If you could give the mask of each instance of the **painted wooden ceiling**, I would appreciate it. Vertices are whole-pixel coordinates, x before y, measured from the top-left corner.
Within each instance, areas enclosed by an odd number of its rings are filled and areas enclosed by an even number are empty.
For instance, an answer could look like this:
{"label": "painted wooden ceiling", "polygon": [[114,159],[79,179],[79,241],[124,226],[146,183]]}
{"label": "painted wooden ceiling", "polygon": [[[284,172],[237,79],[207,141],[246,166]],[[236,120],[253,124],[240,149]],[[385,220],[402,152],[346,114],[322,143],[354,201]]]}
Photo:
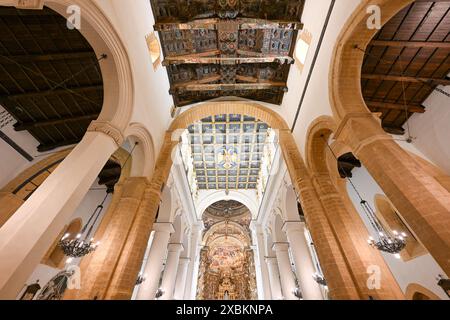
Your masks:
{"label": "painted wooden ceiling", "polygon": [[170,92],[173,97],[175,106],[179,107],[220,97],[235,96],[280,105],[287,90],[287,82],[290,66],[294,61],[293,54],[297,33],[302,27],[301,18],[305,0],[281,0],[275,1],[255,0],[150,0],[156,21],[155,30],[159,30],[164,57],[163,65],[166,65],[171,87]]}

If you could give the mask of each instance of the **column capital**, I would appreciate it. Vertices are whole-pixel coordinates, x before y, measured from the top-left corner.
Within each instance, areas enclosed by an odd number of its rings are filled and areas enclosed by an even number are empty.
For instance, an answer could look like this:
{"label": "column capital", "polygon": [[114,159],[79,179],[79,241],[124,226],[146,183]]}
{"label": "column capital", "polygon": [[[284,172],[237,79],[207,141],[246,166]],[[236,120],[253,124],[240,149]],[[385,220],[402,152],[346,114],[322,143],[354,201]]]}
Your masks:
{"label": "column capital", "polygon": [[360,150],[366,146],[378,140],[392,140],[392,137],[382,129],[381,119],[371,112],[359,112],[355,113],[348,113],[341,121],[334,135],[334,139],[345,142],[347,144],[352,148],[354,154],[358,155]]}
{"label": "column capital", "polygon": [[175,230],[172,223],[166,222],[157,222],[153,224],[153,230],[156,232],[163,232],[171,234],[175,232]]}
{"label": "column capital", "polygon": [[297,221],[285,221],[282,227],[282,230],[286,233],[294,232],[296,231],[303,232],[305,227],[305,223],[299,220]]}
{"label": "column capital", "polygon": [[279,252],[288,251],[289,247],[289,243],[285,242],[274,242],[272,248],[275,252]]}
{"label": "column capital", "polygon": [[168,251],[171,252],[180,252],[184,250],[184,247],[182,243],[169,243],[168,246]]}
{"label": "column capital", "polygon": [[112,138],[116,143],[118,147],[122,146],[125,140],[123,135],[121,131],[109,122],[107,121],[92,121],[87,130],[89,132],[99,132],[104,134]]}

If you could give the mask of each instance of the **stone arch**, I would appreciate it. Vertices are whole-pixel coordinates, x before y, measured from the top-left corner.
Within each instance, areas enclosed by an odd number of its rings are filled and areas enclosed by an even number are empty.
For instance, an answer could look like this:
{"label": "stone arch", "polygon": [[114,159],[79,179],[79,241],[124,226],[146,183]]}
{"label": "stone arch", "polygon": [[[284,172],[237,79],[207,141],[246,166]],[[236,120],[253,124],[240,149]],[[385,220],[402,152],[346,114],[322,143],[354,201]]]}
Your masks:
{"label": "stone arch", "polygon": [[175,132],[178,128],[183,130],[193,123],[210,116],[225,114],[239,114],[251,116],[269,125],[272,129],[285,130],[290,130],[284,119],[276,112],[268,108],[256,103],[250,102],[232,101],[234,102],[210,102],[198,105],[193,107],[179,115],[172,123],[168,131]]}
{"label": "stone arch", "polygon": [[104,84],[104,102],[101,113],[97,121],[103,122],[107,122],[118,131],[124,132],[130,120],[133,111],[134,95],[134,83],[132,73],[132,68],[126,48],[114,26],[108,18],[95,2],[78,0],[44,0],[43,4],[53,10],[65,17],[69,15],[66,11],[68,6],[75,5],[79,6],[81,10],[81,22],[82,26],[80,32],[86,39],[94,50],[97,56],[107,54],[108,58],[101,63],[100,66]]}
{"label": "stone arch", "polygon": [[327,173],[329,170],[326,159],[327,152],[326,151],[326,141],[328,141],[330,137],[336,129],[336,124],[333,118],[329,116],[321,116],[313,121],[310,126],[307,133],[306,154],[306,163],[308,167],[312,172],[317,173]]}
{"label": "stone arch", "polygon": [[239,190],[230,190],[228,195],[225,195],[224,191],[218,190],[219,191],[212,192],[204,197],[199,197],[199,199],[197,207],[199,208],[198,212],[199,216],[198,218],[201,219],[205,210],[211,205],[221,200],[233,200],[241,203],[247,207],[251,213],[253,218],[257,216],[258,212],[258,203],[253,199]]}
{"label": "stone arch", "polygon": [[441,298],[434,293],[428,289],[416,283],[412,283],[407,286],[405,296],[407,301],[408,300],[441,300]]}
{"label": "stone arch", "polygon": [[[331,146],[329,141],[336,129],[336,124],[333,118],[326,116],[321,116],[312,122],[307,132],[306,149],[306,160],[314,180],[316,189],[326,213],[326,218],[338,243],[343,262],[354,280],[354,284],[361,298],[375,297],[379,299],[402,299],[403,295],[393,276],[379,252],[372,250],[367,244],[368,232],[361,218],[348,197],[345,185],[345,180],[340,179],[342,184],[336,185],[333,181],[338,175],[336,154]],[[385,277],[382,288],[375,290],[367,290],[367,268],[371,265],[379,265]],[[339,152],[343,152],[347,147],[341,144]]]}
{"label": "stone arch", "polygon": [[140,176],[149,177],[153,174],[155,163],[156,158],[155,153],[154,141],[150,133],[142,124],[137,123],[133,123],[126,129],[125,134],[126,138],[130,141],[132,146],[137,142],[138,144],[133,152],[131,176],[140,177]]}
{"label": "stone arch", "polygon": [[70,234],[70,239],[75,238],[77,234],[81,231],[82,227],[82,219],[78,218],[72,221],[65,227],[57,238],[52,246],[42,260],[42,263],[55,268],[63,269],[65,264],[65,255],[61,248],[58,245],[59,240],[66,234]]}
{"label": "stone arch", "polygon": [[338,121],[341,121],[350,114],[359,113],[371,113],[366,105],[362,95],[361,84],[361,68],[364,57],[364,52],[356,49],[355,46],[365,50],[372,39],[379,30],[377,29],[369,29],[367,26],[367,20],[369,16],[367,9],[371,4],[380,7],[382,14],[381,16],[383,25],[414,0],[398,0],[394,1],[386,0],[363,0],[345,24],[337,40],[331,64],[331,71],[329,79],[331,107],[334,115]]}
{"label": "stone arch", "polygon": [[360,81],[364,52],[357,50],[356,45],[364,51],[377,31],[368,29],[366,23],[369,16],[366,11],[368,5],[376,5],[381,9],[383,25],[405,7],[413,2],[413,0],[400,0],[396,1],[382,0],[363,0],[347,22],[338,38],[334,51],[329,78],[330,94],[330,103],[335,118],[339,125],[336,135],[337,139],[343,141],[352,147],[353,152],[364,165],[388,197],[401,212],[405,220],[442,269],[446,272],[450,272],[450,235],[444,231],[450,226],[448,218],[450,211],[450,201],[449,192],[420,166],[408,152],[401,147],[382,129],[380,119],[370,112],[365,103],[362,95]]}

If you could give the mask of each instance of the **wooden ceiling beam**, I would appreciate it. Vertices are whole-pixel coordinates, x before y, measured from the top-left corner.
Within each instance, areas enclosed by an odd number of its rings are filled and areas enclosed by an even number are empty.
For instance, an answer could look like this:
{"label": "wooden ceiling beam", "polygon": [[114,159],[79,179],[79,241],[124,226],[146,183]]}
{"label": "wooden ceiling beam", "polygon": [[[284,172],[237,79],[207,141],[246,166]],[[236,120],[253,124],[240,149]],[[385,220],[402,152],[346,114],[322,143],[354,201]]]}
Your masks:
{"label": "wooden ceiling beam", "polygon": [[85,121],[92,121],[98,118],[99,114],[97,112],[96,114],[92,114],[80,116],[66,117],[61,118],[42,121],[25,123],[18,123],[14,125],[14,129],[17,131],[23,131],[43,127],[68,123],[74,122]]}
{"label": "wooden ceiling beam", "polygon": [[75,60],[91,58],[96,58],[95,52],[91,51],[86,51],[84,52],[77,52],[57,53],[47,54],[25,55],[21,55],[7,56],[7,59],[0,55],[0,62],[3,64],[15,64],[10,60],[13,60],[18,63],[38,62],[45,61]]}
{"label": "wooden ceiling beam", "polygon": [[7,99],[14,100],[26,98],[37,98],[55,95],[62,94],[69,94],[73,93],[82,94],[89,92],[96,91],[103,91],[103,85],[91,85],[93,86],[72,87],[66,88],[68,89],[63,88],[59,89],[42,91],[32,92],[27,92],[19,94],[15,94],[6,96],[0,96],[0,101]]}
{"label": "wooden ceiling beam", "polygon": [[450,80],[446,79],[427,78],[421,77],[396,76],[392,75],[369,74],[363,74],[362,73],[361,78],[367,80],[393,81],[403,82],[418,83],[425,83],[439,85],[443,85],[445,86],[450,85]]}
{"label": "wooden ceiling beam", "polygon": [[406,108],[404,104],[389,103],[376,101],[366,100],[366,105],[370,108],[388,109],[393,110],[403,111],[407,108],[408,112],[413,113],[424,113],[426,109],[419,105],[406,105]]}
{"label": "wooden ceiling beam", "polygon": [[66,146],[76,144],[80,142],[82,138],[78,138],[80,139],[74,139],[68,140],[58,141],[54,143],[44,144],[39,145],[37,149],[38,149],[38,152],[47,152],[53,150],[57,148]]}
{"label": "wooden ceiling beam", "polygon": [[[273,21],[261,19],[243,18],[239,18],[232,21],[239,24],[239,30],[258,29],[276,29],[295,30],[299,30],[303,29],[303,24],[299,22],[295,21]],[[222,19],[214,18],[209,19],[200,19],[192,21],[185,23],[181,22],[177,22],[157,23],[153,26],[155,31],[162,31],[185,30],[217,30],[218,26]]]}
{"label": "wooden ceiling beam", "polygon": [[218,75],[212,75],[199,80],[190,81],[177,84],[174,84],[173,87],[175,89],[182,88],[187,86],[196,85],[207,84],[213,82],[215,82],[221,80],[222,76],[217,74]]}
{"label": "wooden ceiling beam", "polygon": [[410,41],[388,41],[378,40],[374,40],[369,44],[373,46],[390,47],[399,47],[420,48],[441,48],[450,49],[450,42],[444,42]]}
{"label": "wooden ceiling beam", "polygon": [[260,83],[247,83],[225,84],[195,84],[191,85],[189,84],[185,85],[181,85],[176,88],[171,88],[171,93],[175,93],[178,91],[221,91],[244,90],[264,90],[277,88],[287,93],[287,84],[283,82],[267,82],[263,83],[259,82]]}
{"label": "wooden ceiling beam", "polygon": [[182,56],[177,57],[168,57],[163,61],[163,65],[166,66],[173,64],[244,64],[263,63],[267,63],[292,64],[296,61],[292,57],[286,56],[276,56],[254,57],[202,57]]}

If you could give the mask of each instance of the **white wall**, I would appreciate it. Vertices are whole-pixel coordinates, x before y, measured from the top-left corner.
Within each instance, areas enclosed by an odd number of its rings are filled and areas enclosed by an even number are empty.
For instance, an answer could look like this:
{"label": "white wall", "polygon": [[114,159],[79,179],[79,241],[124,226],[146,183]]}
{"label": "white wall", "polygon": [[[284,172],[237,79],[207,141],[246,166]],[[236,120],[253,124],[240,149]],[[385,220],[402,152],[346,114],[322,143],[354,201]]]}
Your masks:
{"label": "white wall", "polygon": [[[409,126],[411,131],[411,135],[414,139],[412,144],[427,158],[446,173],[450,175],[450,99],[441,93],[434,91],[425,102],[426,112],[422,114],[414,114],[409,121]],[[439,87],[450,94],[450,86],[444,87]],[[404,127],[407,128],[406,124]]]}
{"label": "white wall", "polygon": [[[406,262],[396,258],[392,255],[383,253],[383,257],[398,283],[401,288],[404,292],[409,284],[416,283],[430,290],[443,299],[449,300],[442,289],[437,284],[438,281],[436,279],[439,274],[446,275],[429,253]],[[353,169],[353,176],[352,180],[358,191],[362,196],[375,210],[374,197],[378,194],[385,195],[380,187],[365,168],[363,167]],[[347,188],[350,198],[372,236],[377,235],[371,227],[367,217],[360,205],[360,200],[351,186],[347,182]]]}
{"label": "white wall", "polygon": [[[72,221],[78,218],[82,218],[82,225],[84,226],[96,208],[103,200],[106,194],[106,190],[104,186],[98,186],[98,179],[92,186],[90,191],[86,195],[85,197],[70,219],[67,223],[68,224]],[[39,264],[29,278],[26,284],[28,285],[34,283],[38,280],[42,288],[58,273],[63,269],[59,269],[53,268],[43,264]],[[104,214],[108,209],[112,196],[112,195],[109,195],[106,201],[100,218],[99,218],[93,231],[94,236]],[[81,259],[76,259],[69,265],[79,265]],[[98,241],[102,239],[94,239]],[[18,295],[20,297],[22,293]],[[101,189],[103,190],[96,190]]]}
{"label": "white wall", "polygon": [[134,101],[134,109],[131,122],[139,122],[146,126],[153,138],[156,152],[159,152],[161,146],[163,141],[163,136],[171,120],[170,115],[170,110],[173,104],[172,98],[169,94],[169,83],[166,69],[160,65],[156,71],[153,70],[152,61],[147,46],[145,36],[151,33],[155,22],[150,5],[150,1],[146,0],[135,0],[131,1],[115,0],[96,0],[99,6],[113,23],[123,42],[129,55],[132,66],[133,76],[133,80],[135,88]]}

